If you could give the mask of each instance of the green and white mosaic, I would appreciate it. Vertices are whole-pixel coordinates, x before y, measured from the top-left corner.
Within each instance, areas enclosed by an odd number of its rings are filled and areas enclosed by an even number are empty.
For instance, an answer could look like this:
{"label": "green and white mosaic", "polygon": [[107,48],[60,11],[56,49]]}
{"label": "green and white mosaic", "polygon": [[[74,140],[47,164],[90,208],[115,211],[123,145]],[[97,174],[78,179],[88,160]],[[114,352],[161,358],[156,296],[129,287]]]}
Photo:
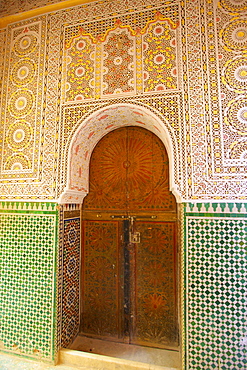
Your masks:
{"label": "green and white mosaic", "polygon": [[[191,210],[195,211],[194,205],[187,205],[185,213],[185,265],[186,269],[185,298],[186,336],[185,334],[186,370],[228,370],[247,369],[247,296],[246,292],[247,270],[247,215],[238,213],[227,214],[214,212],[220,209],[224,212],[220,204],[210,206],[211,213],[202,213],[201,208],[204,212],[208,206],[200,205],[197,213],[187,212]],[[227,213],[236,208],[230,203],[227,207]],[[239,205],[239,210],[246,207]]]}
{"label": "green and white mosaic", "polygon": [[57,214],[54,204],[25,204],[25,210],[19,210],[18,204],[10,203],[7,208],[3,203],[0,212],[0,337],[1,349],[50,361],[54,360],[54,344],[56,321],[55,297],[56,291],[55,281],[56,267],[57,221]]}

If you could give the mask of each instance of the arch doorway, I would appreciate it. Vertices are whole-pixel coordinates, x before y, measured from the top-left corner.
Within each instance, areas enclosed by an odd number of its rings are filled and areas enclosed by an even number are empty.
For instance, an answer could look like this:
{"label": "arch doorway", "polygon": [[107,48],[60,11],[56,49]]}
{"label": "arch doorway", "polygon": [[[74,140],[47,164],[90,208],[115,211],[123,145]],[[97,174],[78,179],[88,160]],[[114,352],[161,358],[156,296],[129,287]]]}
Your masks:
{"label": "arch doorway", "polygon": [[139,127],[128,126],[112,131],[102,138],[93,151],[90,164],[90,190],[84,201],[82,212],[83,225],[82,230],[81,324],[80,331],[82,335],[107,340],[159,348],[176,349],[178,345],[177,258],[177,206],[175,198],[169,190],[169,166],[167,152],[161,140],[151,132]]}

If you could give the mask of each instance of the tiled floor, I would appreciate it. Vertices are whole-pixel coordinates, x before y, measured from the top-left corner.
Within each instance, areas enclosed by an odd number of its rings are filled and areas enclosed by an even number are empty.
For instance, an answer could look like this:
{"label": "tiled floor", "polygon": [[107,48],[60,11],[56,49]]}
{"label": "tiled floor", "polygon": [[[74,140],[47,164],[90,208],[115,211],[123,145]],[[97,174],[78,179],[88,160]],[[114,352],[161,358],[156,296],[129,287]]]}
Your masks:
{"label": "tiled floor", "polygon": [[[21,358],[23,357],[7,355],[9,354],[0,353],[0,370],[53,370],[74,370],[77,368],[68,366],[62,365],[53,366],[46,364],[25,359]],[[85,367],[84,369],[87,370],[91,370],[89,369]],[[84,368],[80,368],[80,370],[82,369]]]}

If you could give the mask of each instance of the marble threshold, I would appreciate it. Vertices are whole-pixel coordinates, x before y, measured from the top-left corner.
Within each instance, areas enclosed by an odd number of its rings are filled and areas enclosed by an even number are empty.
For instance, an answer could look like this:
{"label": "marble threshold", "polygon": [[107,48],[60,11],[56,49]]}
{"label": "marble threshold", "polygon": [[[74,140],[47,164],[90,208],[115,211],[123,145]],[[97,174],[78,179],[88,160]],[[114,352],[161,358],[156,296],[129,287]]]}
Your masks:
{"label": "marble threshold", "polygon": [[60,363],[66,365],[75,366],[79,369],[85,369],[83,368],[98,370],[180,370],[178,368],[163,366],[156,365],[123,359],[102,355],[67,349],[62,349],[59,354]]}
{"label": "marble threshold", "polygon": [[123,370],[127,369],[152,370],[180,370],[180,353],[176,350],[168,350],[130,344],[114,342],[87,337],[79,334],[75,339],[68,349],[63,349],[60,353],[60,362],[69,365],[79,365],[81,364],[93,367],[97,369],[112,370],[119,369]]}

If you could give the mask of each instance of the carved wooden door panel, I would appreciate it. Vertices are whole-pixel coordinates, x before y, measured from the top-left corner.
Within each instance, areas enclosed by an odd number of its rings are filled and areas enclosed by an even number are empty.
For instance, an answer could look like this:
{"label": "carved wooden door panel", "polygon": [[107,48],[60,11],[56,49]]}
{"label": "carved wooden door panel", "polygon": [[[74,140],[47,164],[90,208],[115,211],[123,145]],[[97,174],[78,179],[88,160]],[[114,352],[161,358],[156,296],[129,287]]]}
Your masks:
{"label": "carved wooden door panel", "polygon": [[135,229],[137,233],[140,233],[141,242],[133,246],[135,255],[134,268],[134,297],[132,298],[133,324],[133,329],[131,339],[132,343],[157,347],[176,348],[178,344],[177,309],[176,288],[176,222],[172,221],[136,221]]}
{"label": "carved wooden door panel", "polygon": [[177,271],[177,215],[175,198],[169,190],[169,166],[167,154],[163,143],[152,133],[139,127],[125,127],[111,132],[100,141],[92,154],[90,168],[90,191],[83,204],[82,273],[82,308],[81,333],[95,337],[163,348],[176,348],[178,344]]}

